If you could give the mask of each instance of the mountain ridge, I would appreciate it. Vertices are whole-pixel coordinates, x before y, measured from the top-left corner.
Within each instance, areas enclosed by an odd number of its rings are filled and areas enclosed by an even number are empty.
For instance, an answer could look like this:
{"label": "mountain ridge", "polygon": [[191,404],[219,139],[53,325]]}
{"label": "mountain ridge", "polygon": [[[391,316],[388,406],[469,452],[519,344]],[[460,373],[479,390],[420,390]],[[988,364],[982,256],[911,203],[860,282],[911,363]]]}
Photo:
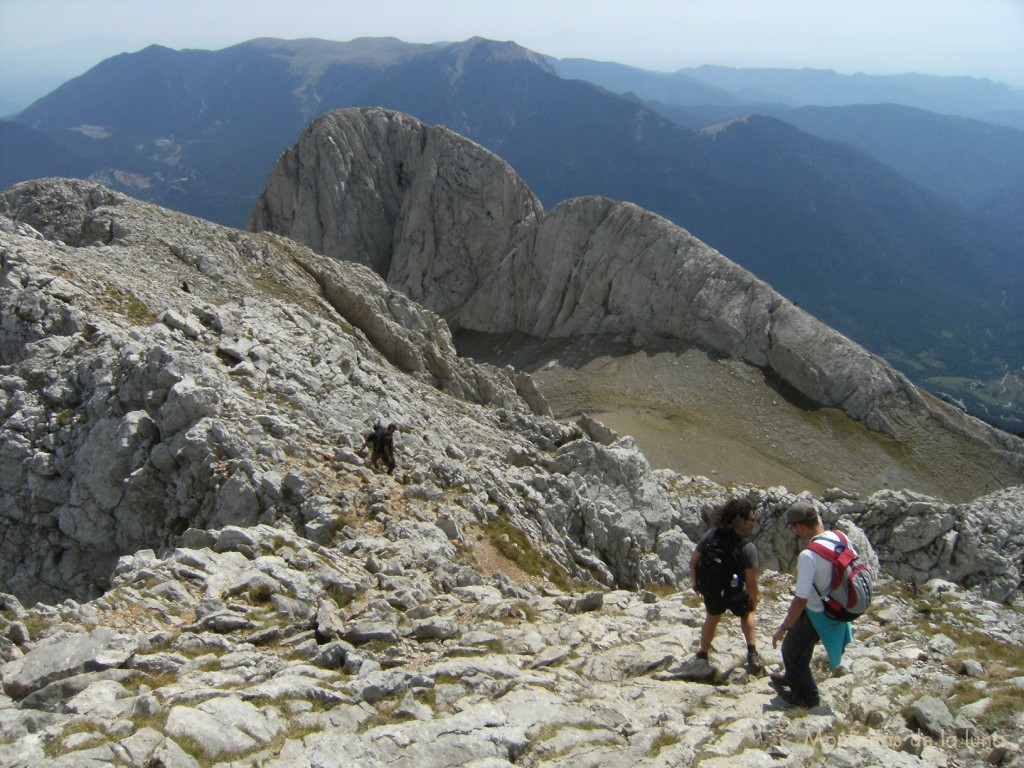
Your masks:
{"label": "mountain ridge", "polygon": [[[993,237],[969,214],[936,204],[929,196],[879,165],[859,167],[857,157],[821,143],[813,149],[816,157],[837,162],[809,176],[811,184],[793,184],[795,177],[808,171],[790,146],[792,131],[752,132],[743,151],[758,159],[785,152],[770,176],[742,178],[736,161],[641,105],[581,83],[557,79],[530,53],[514,45],[475,40],[437,48],[408,48],[417,55],[394,67],[342,64],[293,71],[281,57],[245,64],[255,47],[207,54],[221,78],[237,77],[236,67],[263,74],[261,90],[239,84],[206,99],[224,105],[190,136],[165,130],[177,125],[186,132],[188,120],[172,114],[163,130],[140,138],[131,126],[152,119],[143,113],[101,130],[73,119],[57,133],[88,153],[94,179],[194,214],[240,225],[265,179],[264,171],[317,111],[336,103],[374,103],[411,112],[427,122],[443,123],[500,153],[525,177],[546,205],[588,193],[631,201],[676,221],[879,354],[884,354],[919,381],[944,377],[937,389],[970,399],[972,410],[1013,429],[1024,390],[999,398],[999,381],[1018,370],[1021,351],[1016,344],[1024,319],[998,305],[1002,290],[1010,307],[1024,291],[1024,278],[997,287],[972,275],[968,282],[947,280],[940,301],[927,301],[936,270],[903,268],[939,255],[946,270],[964,258],[1012,265],[1013,241]],[[814,213],[820,190],[844,201],[839,222]],[[124,108],[149,109],[144,93]],[[185,100],[184,115],[199,114],[202,105]],[[884,266],[862,274],[857,265],[863,260]],[[516,56],[513,63],[494,56],[503,50]],[[1011,202],[1000,215],[1003,221],[1015,215]],[[936,306],[957,305],[956,313],[940,313]]]}
{"label": "mountain ridge", "polygon": [[670,222],[636,206],[600,198],[572,199],[545,213],[525,182],[500,157],[446,129],[428,126],[409,116],[376,107],[329,112],[312,123],[278,162],[251,214],[249,228],[288,236],[331,258],[359,261],[373,268],[392,286],[441,315],[454,329],[501,334],[520,333],[540,339],[587,335],[661,336],[699,345],[724,357],[733,356],[774,372],[813,402],[838,408],[873,429],[899,439],[911,423],[935,419],[953,431],[975,434],[1007,460],[1011,475],[1024,474],[1024,443],[924,397],[911,383],[884,362],[793,305],[759,279]]}
{"label": "mountain ridge", "polygon": [[1008,114],[1007,126],[1020,128],[1024,113],[1024,88],[1014,87],[985,78],[922,75],[915,73],[893,75],[841,74],[834,70],[805,68],[752,68],[705,65],[668,72],[658,72],[611,62],[548,57],[552,64],[560,73],[597,84],[619,93],[633,93],[645,100],[661,101],[684,107],[739,104],[754,104],[765,107],[838,106],[857,104],[901,104],[941,114],[958,115],[984,120]]}

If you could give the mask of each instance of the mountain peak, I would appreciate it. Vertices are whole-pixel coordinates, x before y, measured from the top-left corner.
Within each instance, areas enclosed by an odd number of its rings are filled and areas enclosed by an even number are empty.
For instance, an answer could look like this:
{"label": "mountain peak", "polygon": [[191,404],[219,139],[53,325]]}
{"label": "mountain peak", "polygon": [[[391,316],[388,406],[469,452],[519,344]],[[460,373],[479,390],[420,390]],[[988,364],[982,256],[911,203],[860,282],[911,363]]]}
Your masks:
{"label": "mountain peak", "polygon": [[423,52],[438,48],[438,44],[419,44],[407,43],[393,37],[362,37],[343,42],[314,38],[287,39],[264,37],[247,41],[233,47],[237,49],[259,51],[296,59],[325,59],[348,63],[367,63],[379,66],[391,65]]}
{"label": "mountain peak", "polygon": [[450,45],[447,50],[456,54],[464,62],[470,55],[479,56],[491,61],[500,61],[504,62],[517,61],[527,62],[552,73],[555,72],[545,57],[530,50],[512,41],[497,41],[480,37],[474,37],[467,40]]}

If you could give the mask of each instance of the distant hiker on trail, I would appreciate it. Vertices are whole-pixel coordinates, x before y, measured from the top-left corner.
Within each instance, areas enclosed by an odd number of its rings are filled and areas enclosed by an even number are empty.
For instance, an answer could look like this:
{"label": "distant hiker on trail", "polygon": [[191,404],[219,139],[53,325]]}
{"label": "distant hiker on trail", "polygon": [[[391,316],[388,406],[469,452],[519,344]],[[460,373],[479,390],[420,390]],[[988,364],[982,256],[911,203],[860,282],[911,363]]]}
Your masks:
{"label": "distant hiker on trail", "polygon": [[392,436],[397,429],[397,424],[390,423],[386,429],[378,422],[372,432],[365,436],[364,442],[356,453],[363,457],[368,446],[371,452],[369,462],[374,471],[380,467],[382,461],[387,468],[388,475],[392,474],[396,466],[394,454],[394,444]]}
{"label": "distant hiker on trail", "polygon": [[[833,574],[833,565],[828,559],[806,547],[799,555],[797,563],[797,575],[793,598],[786,616],[772,639],[773,649],[781,640],[784,673],[771,673],[770,678],[781,699],[796,706],[815,707],[820,704],[819,692],[810,665],[815,646],[820,639],[828,654],[830,667],[834,669],[839,666],[845,647],[852,639],[851,623],[834,619],[826,615],[821,595],[828,595]],[[810,503],[798,500],[787,509],[785,518],[787,523],[803,541],[816,540],[833,549],[842,542],[838,532],[824,530],[818,513]]]}
{"label": "distant hiker on trail", "polygon": [[757,580],[758,558],[756,547],[744,537],[753,526],[754,506],[748,499],[734,498],[724,504],[718,512],[714,528],[705,534],[697,544],[689,563],[694,591],[703,596],[706,614],[701,633],[697,659],[706,661],[721,617],[727,609],[740,618],[741,628],[747,644],[747,663],[752,666],[761,664],[756,645],[756,633],[754,613],[758,602],[758,587]]}

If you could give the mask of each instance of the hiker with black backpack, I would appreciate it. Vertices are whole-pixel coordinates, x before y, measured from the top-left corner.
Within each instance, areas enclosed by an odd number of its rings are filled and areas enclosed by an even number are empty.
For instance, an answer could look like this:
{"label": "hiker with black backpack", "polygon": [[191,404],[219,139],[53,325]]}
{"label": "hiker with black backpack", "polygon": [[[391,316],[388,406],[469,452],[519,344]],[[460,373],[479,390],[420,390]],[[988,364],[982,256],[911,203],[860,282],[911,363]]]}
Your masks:
{"label": "hiker with black backpack", "polygon": [[396,462],[394,454],[394,444],[392,436],[397,429],[397,425],[391,422],[386,429],[378,422],[374,427],[373,431],[365,436],[364,442],[357,451],[357,455],[364,456],[366,448],[370,448],[371,453],[369,459],[371,467],[376,471],[382,462],[386,465],[388,474],[392,474],[396,466]]}
{"label": "hiker with black backpack", "polygon": [[706,661],[721,617],[727,609],[740,618],[741,628],[747,644],[747,664],[753,666],[760,665],[760,658],[756,648],[756,630],[754,614],[758,601],[758,586],[757,582],[758,556],[756,547],[744,537],[753,526],[754,504],[746,498],[732,498],[718,510],[714,527],[703,536],[696,546],[690,562],[691,575],[694,591],[703,596],[706,614],[701,633],[697,659]]}
{"label": "hiker with black backpack", "polygon": [[830,669],[839,667],[845,647],[852,639],[851,621],[864,612],[871,599],[871,576],[845,535],[839,531],[826,531],[815,508],[807,501],[796,501],[786,510],[785,521],[807,545],[798,556],[794,595],[784,620],[772,638],[773,648],[782,643],[783,673],[771,673],[770,679],[783,701],[796,706],[815,707],[820,704],[819,692],[810,665],[815,646],[820,639],[828,655]]}

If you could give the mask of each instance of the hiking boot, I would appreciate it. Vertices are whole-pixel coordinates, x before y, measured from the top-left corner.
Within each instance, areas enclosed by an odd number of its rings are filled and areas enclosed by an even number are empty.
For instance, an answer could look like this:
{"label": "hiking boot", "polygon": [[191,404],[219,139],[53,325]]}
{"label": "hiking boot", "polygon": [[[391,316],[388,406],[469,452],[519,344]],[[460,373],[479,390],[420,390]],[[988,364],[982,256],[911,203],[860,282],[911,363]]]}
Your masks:
{"label": "hiking boot", "polygon": [[791,706],[810,709],[819,706],[820,701],[810,701],[799,695],[793,691],[787,688],[777,689],[777,695],[785,702]]}
{"label": "hiking boot", "polygon": [[749,667],[759,667],[763,665],[761,657],[757,650],[753,650],[748,653],[746,662]]}
{"label": "hiking boot", "polygon": [[774,672],[769,673],[769,681],[770,685],[780,691],[789,688],[789,686],[784,673]]}

